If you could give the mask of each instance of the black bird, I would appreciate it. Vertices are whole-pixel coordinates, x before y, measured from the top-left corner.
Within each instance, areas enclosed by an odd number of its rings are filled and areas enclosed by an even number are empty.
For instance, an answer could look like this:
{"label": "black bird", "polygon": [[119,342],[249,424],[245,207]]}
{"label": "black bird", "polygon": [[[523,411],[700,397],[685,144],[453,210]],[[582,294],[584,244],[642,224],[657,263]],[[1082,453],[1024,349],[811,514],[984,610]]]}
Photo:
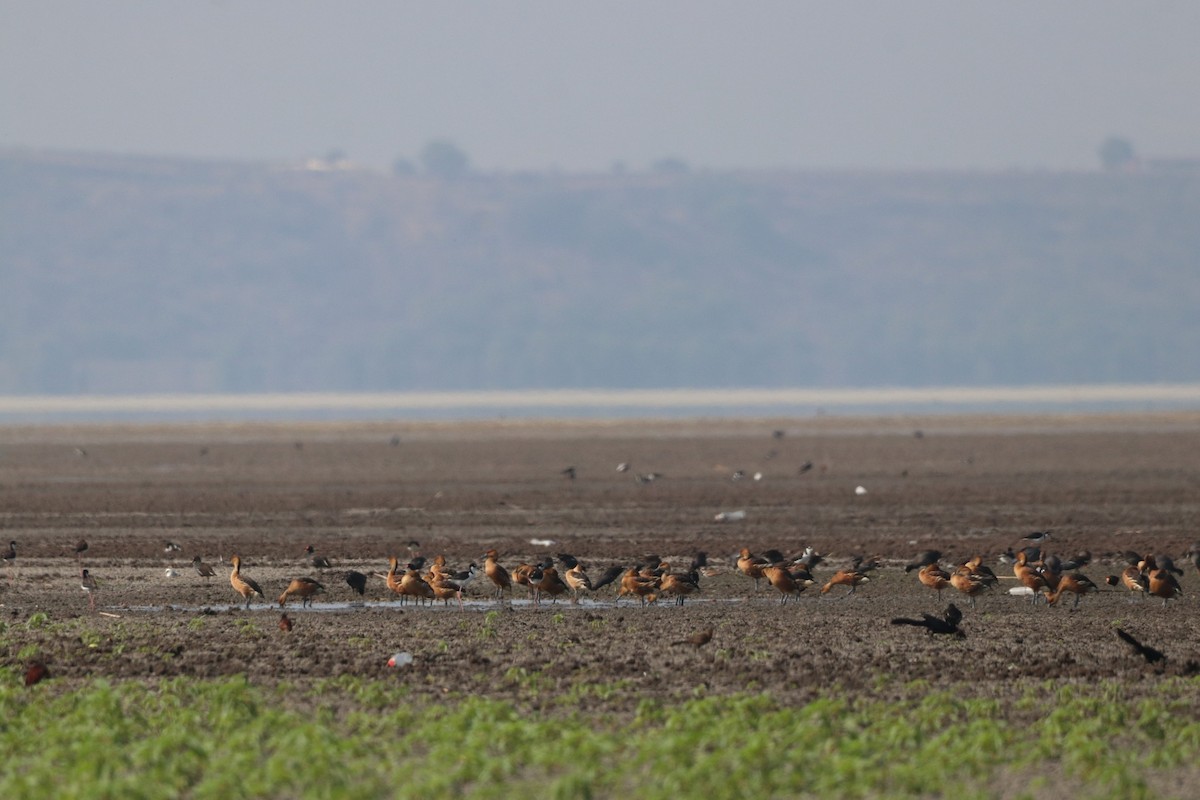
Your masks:
{"label": "black bird", "polygon": [[860,554],[856,554],[852,556],[851,570],[858,572],[869,572],[880,568],[882,564],[880,557],[876,555],[868,558]]}
{"label": "black bird", "polygon": [[906,565],[905,569],[906,573],[939,562],[942,556],[941,552],[936,550],[927,550],[918,553],[912,562]]}
{"label": "black bird", "polygon": [[576,468],[573,466],[569,466],[561,471],[560,474],[564,476],[570,480],[575,480],[576,476]]}
{"label": "black bird", "polygon": [[1158,567],[1170,573],[1181,576],[1183,575],[1183,570],[1176,565],[1171,557],[1163,554],[1155,554],[1154,559]]}
{"label": "black bird", "polygon": [[953,635],[959,638],[965,638],[965,634],[958,626],[962,618],[962,612],[953,604],[949,604],[942,618],[924,612],[921,620],[906,618],[892,618],[891,625],[909,625],[926,628],[929,634]]}
{"label": "black bird", "polygon": [[610,567],[599,579],[592,581],[592,590],[597,591],[602,587],[611,583],[619,577],[626,569],[618,564]]}
{"label": "black bird", "polygon": [[356,592],[360,595],[365,595],[366,579],[365,575],[356,571],[348,571],[344,576],[347,584]]}
{"label": "black bird", "polygon": [[1141,643],[1132,636],[1123,630],[1118,628],[1116,632],[1119,637],[1133,648],[1134,652],[1143,657],[1148,663],[1153,664],[1161,661],[1165,661],[1166,657],[1164,653]]}
{"label": "black bird", "polygon": [[1066,561],[1062,562],[1062,571],[1069,572],[1078,570],[1090,563],[1092,557],[1090,551],[1083,551],[1078,553]]}
{"label": "black bird", "polygon": [[799,474],[803,474],[808,472],[813,469],[815,465],[812,461],[806,461],[798,470]]}

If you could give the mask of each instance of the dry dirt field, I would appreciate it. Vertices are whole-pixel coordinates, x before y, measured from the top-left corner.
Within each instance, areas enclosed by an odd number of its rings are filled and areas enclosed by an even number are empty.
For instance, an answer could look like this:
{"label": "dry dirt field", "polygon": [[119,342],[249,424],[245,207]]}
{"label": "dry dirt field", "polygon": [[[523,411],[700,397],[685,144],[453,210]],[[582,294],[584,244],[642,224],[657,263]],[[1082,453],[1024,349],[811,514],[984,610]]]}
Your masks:
{"label": "dry dirt field", "polygon": [[[1109,416],[845,418],[677,421],[3,427],[0,437],[0,539],[16,541],[16,558],[0,577],[0,618],[10,626],[0,661],[14,666],[36,650],[58,680],[247,674],[254,678],[292,680],[341,674],[397,677],[385,662],[397,650],[415,656],[402,678],[433,692],[472,691],[496,697],[592,681],[624,686],[618,705],[649,696],[682,696],[702,685],[710,692],[766,690],[787,701],[804,701],[833,686],[879,691],[921,680],[942,686],[963,682],[1000,694],[1033,681],[1125,680],[1132,684],[1196,670],[1200,574],[1184,561],[1183,597],[1166,605],[1113,589],[1051,607],[1007,594],[1011,579],[972,607],[951,589],[941,600],[902,568],[920,549],[940,549],[948,566],[978,553],[1001,576],[1012,576],[996,557],[1033,530],[1053,531],[1045,550],[1067,556],[1087,549],[1094,559],[1084,572],[1098,583],[1121,568],[1125,550],[1182,555],[1200,535],[1200,413]],[[400,605],[381,579],[390,555],[405,557],[410,540],[461,569],[494,547],[507,567],[560,552],[577,555],[593,576],[652,554],[684,567],[697,550],[720,568],[685,605],[616,603],[612,585],[580,601],[533,606],[523,588],[498,605],[482,582],[471,587],[465,607]],[[886,564],[852,597],[811,589],[788,605],[735,571],[731,557],[742,547],[798,552],[809,545],[827,557],[813,572],[819,582],[859,554],[881,556]],[[889,618],[941,611],[950,600],[963,609],[965,638],[930,637],[918,629],[888,625]],[[328,589],[311,609],[287,606],[295,630],[280,632],[277,598],[288,578],[314,576]],[[246,611],[228,584],[229,557],[236,553],[267,595]],[[1116,638],[1118,625],[1168,654],[1166,668],[1151,668]],[[96,611],[91,611],[77,575],[84,566],[97,578]],[[699,650],[675,642],[711,626],[713,641]],[[361,599],[343,581],[347,569],[370,575]],[[195,554],[217,567],[217,577],[205,581],[190,566]],[[309,543],[333,565],[316,570],[303,551]],[[742,520],[717,522],[718,513],[744,510]],[[83,538],[89,545],[77,562],[74,545]],[[41,613],[45,626],[18,625]]]}

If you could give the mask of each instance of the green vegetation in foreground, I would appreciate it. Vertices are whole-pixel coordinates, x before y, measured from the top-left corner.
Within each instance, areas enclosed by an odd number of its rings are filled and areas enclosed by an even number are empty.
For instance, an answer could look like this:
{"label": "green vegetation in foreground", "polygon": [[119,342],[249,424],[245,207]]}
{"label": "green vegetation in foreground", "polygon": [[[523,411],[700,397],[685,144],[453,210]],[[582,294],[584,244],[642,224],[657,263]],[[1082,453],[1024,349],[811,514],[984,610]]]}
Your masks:
{"label": "green vegetation in foreground", "polygon": [[[797,708],[782,708],[767,696],[700,697],[668,704],[644,701],[634,714],[583,714],[566,708],[533,713],[502,701],[461,698],[433,700],[418,690],[384,681],[339,679],[306,686],[257,686],[240,679],[110,683],[100,680],[60,694],[50,682],[26,690],[11,671],[0,671],[1,797],[251,798],[298,797],[625,797],[646,794],[664,797],[918,797],[931,795],[1033,797],[1071,787],[1130,799],[1185,791],[1200,752],[1199,681],[1170,680],[1132,700],[1119,684],[1031,688],[1013,704],[937,693],[894,702],[839,694]],[[581,691],[602,699],[605,686]]]}

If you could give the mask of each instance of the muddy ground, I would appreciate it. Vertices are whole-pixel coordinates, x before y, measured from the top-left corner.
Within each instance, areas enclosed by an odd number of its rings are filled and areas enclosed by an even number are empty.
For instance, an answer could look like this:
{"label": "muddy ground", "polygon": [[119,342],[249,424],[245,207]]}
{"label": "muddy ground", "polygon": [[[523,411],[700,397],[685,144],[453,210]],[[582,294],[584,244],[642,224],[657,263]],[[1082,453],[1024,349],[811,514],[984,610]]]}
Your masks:
{"label": "muddy ground", "polygon": [[[1098,583],[1123,565],[1119,554],[1128,549],[1181,556],[1200,535],[1200,413],[1104,416],[721,420],[660,422],[113,426],[0,428],[0,540],[15,540],[17,557],[0,577],[1,662],[17,667],[36,654],[66,686],[90,677],[218,676],[243,672],[256,679],[298,680],[347,674],[405,680],[430,691],[545,698],[580,685],[616,685],[623,690],[603,702],[636,704],[642,697],[761,689],[798,702],[834,687],[878,692],[920,681],[1010,695],[1035,681],[1124,680],[1135,686],[1197,669],[1200,575],[1188,564],[1182,598],[1165,606],[1114,589],[1049,608],[1006,593],[1011,579],[972,608],[951,590],[941,600],[902,568],[918,550],[937,548],[949,565],[980,553],[1000,575],[1012,575],[996,558],[1035,529],[1053,531],[1047,550],[1067,556],[1087,549],[1095,560],[1083,571]],[[584,561],[593,575],[653,553],[682,566],[701,550],[720,568],[685,605],[614,603],[614,586],[580,601],[531,606],[523,589],[497,604],[484,584],[472,586],[465,608],[400,606],[381,579],[389,554],[406,558],[409,541],[461,568],[495,547],[507,566],[567,551]],[[730,557],[741,547],[798,552],[808,545],[827,556],[814,573],[819,582],[859,554],[883,556],[886,566],[852,597],[813,588],[788,605],[735,571]],[[963,608],[966,639],[931,638],[918,629],[887,624],[891,617],[941,611],[951,600]],[[277,597],[290,577],[314,576],[328,588],[311,610],[289,603],[292,632],[279,631]],[[236,553],[268,597],[245,610],[228,583],[228,558]],[[1151,669],[1115,637],[1118,625],[1169,654],[1166,668]],[[77,577],[86,566],[99,582],[94,613]],[[365,597],[356,596],[342,579],[348,569],[370,575]],[[711,626],[715,636],[700,650],[676,641]],[[195,554],[217,567],[217,577],[205,581],[190,566]],[[395,651],[411,652],[415,663],[398,672],[385,664]],[[317,570],[303,551],[309,543],[334,566]],[[719,522],[718,513],[744,510],[743,520]]]}

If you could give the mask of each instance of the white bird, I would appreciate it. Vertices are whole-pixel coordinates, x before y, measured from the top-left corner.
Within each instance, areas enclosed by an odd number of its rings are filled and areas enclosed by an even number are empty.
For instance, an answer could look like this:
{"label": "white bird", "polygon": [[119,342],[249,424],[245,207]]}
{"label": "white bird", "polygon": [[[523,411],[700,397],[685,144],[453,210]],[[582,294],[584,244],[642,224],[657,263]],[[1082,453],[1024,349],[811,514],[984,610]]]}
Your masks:
{"label": "white bird", "polygon": [[865,495],[867,494],[867,490],[864,486],[860,485],[855,488],[855,494],[859,496]]}

